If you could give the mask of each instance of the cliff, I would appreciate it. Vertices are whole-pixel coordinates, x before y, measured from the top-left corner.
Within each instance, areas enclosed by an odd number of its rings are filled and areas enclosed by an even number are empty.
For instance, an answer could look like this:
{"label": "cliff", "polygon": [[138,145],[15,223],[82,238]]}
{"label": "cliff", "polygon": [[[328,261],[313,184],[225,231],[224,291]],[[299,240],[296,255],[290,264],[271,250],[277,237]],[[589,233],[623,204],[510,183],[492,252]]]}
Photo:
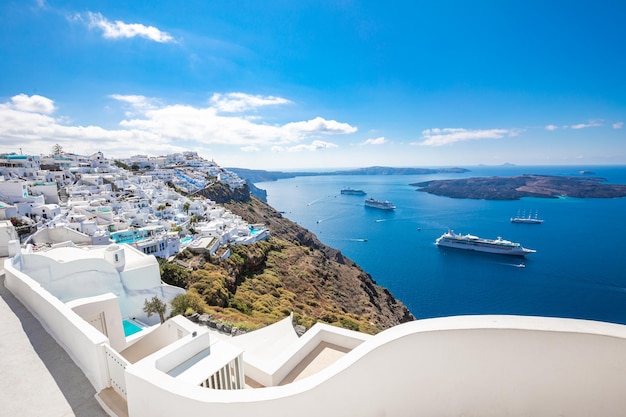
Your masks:
{"label": "cliff", "polygon": [[227,185],[220,183],[215,183],[210,186],[194,193],[194,195],[200,195],[220,204],[233,200],[245,202],[250,201],[250,190],[247,184],[245,186],[232,189]]}
{"label": "cliff", "polygon": [[[245,329],[253,329],[278,320],[293,312],[296,323],[309,327],[318,320],[339,326],[372,334],[401,323],[416,319],[403,304],[394,298],[388,290],[376,284],[372,277],[339,251],[323,244],[308,230],[283,217],[281,213],[254,197],[243,196],[241,192],[231,193],[229,200],[220,186],[217,191],[205,190],[202,195],[220,195],[222,205],[251,224],[262,223],[268,227],[272,236],[269,241],[248,245],[234,245],[230,248],[233,255],[225,261],[189,259],[189,253],[181,254],[181,261],[197,264],[196,270],[176,284],[185,286],[209,304],[207,312],[217,319]],[[165,282],[175,280],[164,277]]]}

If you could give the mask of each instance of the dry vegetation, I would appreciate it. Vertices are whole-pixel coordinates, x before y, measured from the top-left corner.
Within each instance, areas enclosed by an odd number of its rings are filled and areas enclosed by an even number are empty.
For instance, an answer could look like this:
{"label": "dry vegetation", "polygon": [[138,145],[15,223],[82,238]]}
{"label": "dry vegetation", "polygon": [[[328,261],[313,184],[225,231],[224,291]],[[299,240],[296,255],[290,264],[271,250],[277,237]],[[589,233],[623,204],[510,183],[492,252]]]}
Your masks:
{"label": "dry vegetation", "polygon": [[248,201],[233,201],[223,204],[229,209],[251,223],[265,223],[269,228],[273,237],[268,241],[259,242],[252,245],[231,245],[232,256],[225,261],[218,262],[205,256],[194,256],[187,251],[180,254],[178,259],[187,263],[198,265],[192,272],[177,265],[162,263],[162,276],[165,281],[188,289],[187,299],[176,308],[179,313],[197,311],[209,313],[216,319],[242,329],[251,330],[276,322],[293,312],[295,322],[308,328],[318,321],[372,334],[400,323],[414,319],[410,312],[385,289],[375,284],[370,276],[338,251],[324,245],[310,232],[290,221],[266,204],[254,198]]}

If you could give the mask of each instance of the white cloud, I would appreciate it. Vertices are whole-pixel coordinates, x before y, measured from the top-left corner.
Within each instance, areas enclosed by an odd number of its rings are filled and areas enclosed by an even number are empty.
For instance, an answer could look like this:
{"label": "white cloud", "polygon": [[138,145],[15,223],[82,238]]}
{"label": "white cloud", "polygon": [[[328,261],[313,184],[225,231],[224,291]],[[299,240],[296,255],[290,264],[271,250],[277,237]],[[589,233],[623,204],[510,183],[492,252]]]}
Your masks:
{"label": "white cloud", "polygon": [[[149,149],[154,152],[175,151],[180,148],[163,141],[159,136],[149,132],[134,130],[108,130],[98,126],[77,126],[65,125],[62,117],[56,118],[51,115],[53,108],[52,100],[39,96],[30,96],[20,95],[12,98],[10,102],[0,104],[0,147],[7,148],[15,147],[17,143],[26,150],[36,154],[48,152],[56,142],[68,150],[83,150],[87,149],[114,150],[119,154],[130,152],[136,153],[142,149]],[[39,112],[34,110],[41,108]]]}
{"label": "white cloud", "polygon": [[107,19],[100,13],[87,12],[83,14],[77,14],[69,19],[85,21],[90,28],[96,28],[102,30],[104,39],[115,39],[141,37],[155,42],[162,43],[175,42],[174,38],[166,32],[164,32],[153,26],[147,26],[137,23],[125,23],[119,20],[112,22]]}
{"label": "white cloud", "polygon": [[603,125],[599,122],[592,121],[594,122],[586,123],[582,123],[569,126],[573,129],[581,129],[593,127],[599,127]]}
{"label": "white cloud", "polygon": [[53,100],[47,98],[39,95],[28,96],[24,94],[20,94],[11,98],[11,104],[7,105],[16,110],[26,112],[48,114],[52,114],[56,109]]}
{"label": "white cloud", "polygon": [[558,126],[551,124],[545,126],[545,130],[552,131],[554,131],[558,129]]}
{"label": "white cloud", "polygon": [[[109,97],[131,108],[116,130],[95,126],[73,126],[64,115],[56,117],[52,113],[56,111],[53,100],[40,96],[29,96],[21,94],[0,105],[0,147],[14,147],[18,143],[30,152],[45,153],[57,142],[67,150],[73,149],[77,154],[86,149],[97,150],[120,156],[142,153],[155,155],[181,151],[187,149],[208,150],[210,145],[226,145],[239,152],[256,152],[265,147],[276,151],[291,151],[312,150],[336,147],[337,145],[319,140],[320,135],[325,135],[355,132],[356,128],[344,123],[318,117],[310,120],[279,125],[269,125],[264,123],[262,118],[250,119],[244,117],[219,115],[214,107],[196,107],[182,104],[166,105],[157,100],[139,95],[113,95]],[[313,141],[300,147],[295,146],[305,141]]]}
{"label": "white cloud", "polygon": [[624,123],[622,122],[615,122],[617,123],[613,123],[612,127],[615,129],[621,129],[623,127]]}
{"label": "white cloud", "polygon": [[126,117],[131,117],[139,112],[145,112],[152,109],[156,109],[160,103],[156,100],[140,95],[127,95],[113,94],[108,96],[113,99],[129,105],[134,111],[130,111],[126,113]]}
{"label": "white cloud", "polygon": [[387,140],[383,137],[379,137],[377,138],[373,138],[365,140],[362,144],[365,145],[381,145],[387,143]]}
{"label": "white cloud", "polygon": [[127,95],[113,94],[108,96],[119,101],[123,102],[139,107],[148,107],[150,100],[144,96],[140,95]]}
{"label": "white cloud", "polygon": [[[204,144],[222,144],[242,146],[255,145],[274,145],[297,142],[319,135],[346,134],[355,132],[357,128],[347,124],[318,117],[312,120],[288,123],[282,126],[262,124],[262,119],[244,117],[220,115],[215,107],[200,108],[187,105],[173,105],[149,108],[144,105],[145,101],[137,99],[135,104],[132,100],[126,100],[127,103],[133,105],[139,116],[119,122],[122,127],[148,131],[173,140],[183,138],[197,141]],[[257,102],[264,102],[263,98],[259,98]]]}
{"label": "white cloud", "polygon": [[239,148],[244,152],[260,152],[261,150],[259,147],[252,145],[248,146],[246,146]]}
{"label": "white cloud", "polygon": [[511,136],[515,136],[519,134],[519,130],[493,129],[473,130],[461,128],[445,128],[441,129],[437,128],[424,130],[421,137],[422,141],[413,143],[414,145],[429,146],[441,146],[462,141],[486,139],[500,139],[506,135]]}
{"label": "white cloud", "polygon": [[232,92],[234,93],[222,94],[215,93],[211,98],[210,102],[216,109],[222,112],[242,112],[248,110],[270,105],[291,104],[292,102],[286,99],[279,97],[269,96],[251,95],[239,92]]}
{"label": "white cloud", "polygon": [[338,145],[328,142],[318,140],[314,140],[311,144],[301,144],[287,148],[286,151],[290,152],[315,151],[322,149],[337,148]]}
{"label": "white cloud", "polygon": [[288,123],[282,127],[288,132],[296,136],[300,136],[306,134],[320,134],[325,135],[354,133],[358,129],[346,123],[341,123],[334,120],[327,120],[320,117],[306,121]]}

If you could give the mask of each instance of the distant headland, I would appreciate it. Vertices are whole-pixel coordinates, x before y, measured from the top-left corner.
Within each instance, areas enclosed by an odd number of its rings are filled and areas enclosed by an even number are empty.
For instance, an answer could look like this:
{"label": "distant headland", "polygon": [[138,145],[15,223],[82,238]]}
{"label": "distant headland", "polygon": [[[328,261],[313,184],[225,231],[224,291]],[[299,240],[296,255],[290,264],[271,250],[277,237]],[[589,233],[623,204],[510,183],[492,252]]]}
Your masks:
{"label": "distant headland", "polygon": [[436,195],[454,198],[482,199],[491,200],[515,200],[525,197],[554,198],[561,196],[577,198],[611,198],[626,197],[626,185],[616,184],[605,184],[606,179],[595,177],[585,177],[534,175],[523,175],[510,177],[475,177],[471,178],[429,181],[410,184],[415,187],[419,187],[417,191],[425,192]]}
{"label": "distant headland", "polygon": [[225,168],[235,173],[241,178],[247,179],[251,183],[271,181],[275,181],[281,179],[298,177],[303,176],[320,176],[343,175],[422,175],[440,173],[462,173],[469,172],[469,169],[455,167],[449,168],[433,168],[401,167],[372,166],[368,167],[343,170],[325,171],[318,171],[290,172],[276,171],[256,170],[241,168]]}

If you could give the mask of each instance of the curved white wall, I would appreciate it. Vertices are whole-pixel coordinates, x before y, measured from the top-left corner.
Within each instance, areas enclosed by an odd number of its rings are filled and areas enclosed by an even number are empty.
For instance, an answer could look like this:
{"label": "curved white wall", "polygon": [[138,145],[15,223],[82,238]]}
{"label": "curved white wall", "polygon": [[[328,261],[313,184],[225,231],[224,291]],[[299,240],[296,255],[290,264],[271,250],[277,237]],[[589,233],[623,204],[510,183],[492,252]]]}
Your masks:
{"label": "curved white wall", "polygon": [[66,227],[54,227],[50,228],[41,228],[32,236],[32,242],[38,245],[52,242],[53,243],[58,243],[70,241],[76,244],[91,244],[91,237],[85,234]]}
{"label": "curved white wall", "polygon": [[22,271],[27,275],[38,282],[49,292],[64,302],[70,301],[75,299],[91,297],[111,292],[120,297],[124,293],[119,274],[113,265],[102,259],[89,258],[72,260],[67,262],[59,262],[44,255],[34,253],[22,255],[23,264]]}
{"label": "curved white wall", "polygon": [[[108,343],[108,338],[94,328],[58,299],[50,294],[38,283],[13,267],[11,259],[7,259],[4,264],[5,272],[5,285],[15,296],[38,320],[46,330],[69,355],[80,368],[97,391],[106,388],[108,384],[108,377],[104,353],[104,345]],[[34,389],[36,389],[36,382],[34,381]]]}
{"label": "curved white wall", "polygon": [[122,318],[134,317],[149,324],[156,324],[159,320],[158,316],[148,318],[143,310],[145,300],[151,298],[155,295],[169,303],[177,295],[185,292],[184,289],[161,285],[158,262],[154,256],[148,256],[127,245],[119,245],[128,252],[124,269],[119,273],[113,263],[106,260],[102,251],[102,258],[90,257],[80,258],[82,249],[76,248],[63,248],[65,261],[61,261],[39,253],[30,253],[21,255],[21,271],[39,283],[50,293],[64,302],[97,296],[110,292],[118,297]]}
{"label": "curved white wall", "polygon": [[563,415],[572,416],[623,416],[626,409],[626,326],[567,319],[506,316],[472,316],[422,320],[397,326],[366,341],[322,372],[286,386],[234,391],[218,391],[181,385],[159,372],[139,372],[127,367],[128,404],[130,416],[213,415],[297,416],[301,417],[338,416],[432,416],[436,415],[525,416]]}

